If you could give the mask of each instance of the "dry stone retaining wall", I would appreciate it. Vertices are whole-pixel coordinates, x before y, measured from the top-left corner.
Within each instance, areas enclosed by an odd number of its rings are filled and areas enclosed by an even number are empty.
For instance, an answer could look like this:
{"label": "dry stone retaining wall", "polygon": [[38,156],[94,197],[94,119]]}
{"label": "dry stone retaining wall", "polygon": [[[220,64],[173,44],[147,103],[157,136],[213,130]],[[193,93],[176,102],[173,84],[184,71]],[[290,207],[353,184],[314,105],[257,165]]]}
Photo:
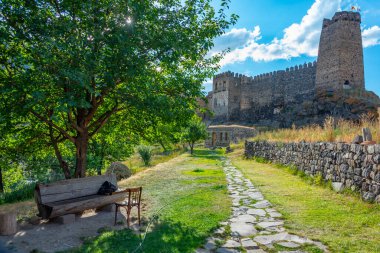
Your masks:
{"label": "dry stone retaining wall", "polygon": [[370,145],[366,146],[354,144],[336,143],[308,143],[304,142],[298,143],[274,143],[263,141],[246,141],[245,146],[245,155],[248,157],[262,157],[273,162],[289,165],[295,165],[298,170],[302,170],[307,174],[312,176],[320,174],[326,181],[339,182],[343,183],[344,187],[360,192],[364,200],[380,202],[380,145]]}

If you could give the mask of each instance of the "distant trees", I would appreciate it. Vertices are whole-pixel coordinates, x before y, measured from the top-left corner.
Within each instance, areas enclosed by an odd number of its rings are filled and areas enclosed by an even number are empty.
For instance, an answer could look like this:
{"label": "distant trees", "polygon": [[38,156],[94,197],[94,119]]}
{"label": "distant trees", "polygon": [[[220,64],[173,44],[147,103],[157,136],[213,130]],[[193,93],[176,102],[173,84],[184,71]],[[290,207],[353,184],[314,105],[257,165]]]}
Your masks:
{"label": "distant trees", "polygon": [[190,149],[190,153],[193,154],[193,151],[195,143],[198,141],[205,139],[207,136],[206,126],[201,121],[198,117],[194,117],[194,118],[190,123],[187,129],[186,128],[186,132],[184,135],[184,139],[189,145]]}
{"label": "distant trees", "polygon": [[[88,154],[104,156],[107,152],[115,153],[118,146],[117,141],[124,140],[134,142],[127,136],[141,135],[157,121],[168,123],[184,120],[190,116],[196,106],[196,98],[202,96],[201,88],[203,81],[214,73],[221,55],[208,57],[207,53],[213,45],[213,38],[220,35],[232,24],[236,22],[237,16],[227,17],[225,13],[229,0],[221,0],[221,10],[216,10],[210,5],[211,0],[162,0],[153,2],[148,0],[112,1],[86,1],[2,0],[0,7],[0,124],[22,136],[11,141],[10,147],[20,150],[23,145],[32,152],[53,152],[66,178],[85,176],[88,165]],[[101,149],[114,144],[114,151]],[[72,169],[70,159],[74,155],[75,164]],[[110,120],[115,120],[116,124],[108,125]]]}

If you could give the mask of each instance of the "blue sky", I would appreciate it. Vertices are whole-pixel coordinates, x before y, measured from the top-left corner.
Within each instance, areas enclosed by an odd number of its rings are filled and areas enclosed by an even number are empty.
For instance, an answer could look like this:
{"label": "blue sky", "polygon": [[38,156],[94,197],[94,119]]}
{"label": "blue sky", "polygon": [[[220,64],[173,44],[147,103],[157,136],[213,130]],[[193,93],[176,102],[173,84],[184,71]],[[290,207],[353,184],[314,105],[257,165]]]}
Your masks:
{"label": "blue sky", "polygon": [[[220,72],[230,71],[252,76],[278,70],[316,60],[317,56],[319,39],[323,18],[331,18],[337,10],[350,10],[351,6],[360,7],[362,18],[362,27],[366,89],[372,91],[380,95],[380,0],[231,0],[229,12],[240,15],[238,22],[222,36],[215,39],[215,46],[211,54],[230,47],[230,51],[221,62]],[[205,85],[207,91],[211,91],[211,79]]]}

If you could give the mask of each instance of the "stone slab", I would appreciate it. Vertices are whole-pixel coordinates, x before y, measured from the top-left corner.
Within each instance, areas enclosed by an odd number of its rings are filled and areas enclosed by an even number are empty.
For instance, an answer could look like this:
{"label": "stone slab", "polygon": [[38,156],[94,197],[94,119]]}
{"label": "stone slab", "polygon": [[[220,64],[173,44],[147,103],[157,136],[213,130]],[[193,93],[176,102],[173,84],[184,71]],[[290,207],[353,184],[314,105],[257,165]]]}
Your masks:
{"label": "stone slab", "polygon": [[266,214],[265,210],[261,209],[248,209],[247,212],[247,214],[260,216],[265,217],[266,215]]}
{"label": "stone slab", "polygon": [[278,241],[282,241],[286,240],[289,236],[289,234],[285,232],[284,233],[280,233],[271,235],[262,235],[254,237],[253,240],[259,243],[259,244],[268,245],[273,243],[274,242]]}
{"label": "stone slab", "polygon": [[270,202],[266,200],[261,200],[263,201],[260,201],[253,205],[253,207],[258,208],[266,208],[271,206]]}
{"label": "stone slab", "polygon": [[231,223],[231,229],[232,235],[236,235],[242,237],[248,237],[256,234],[257,232],[253,224],[234,222],[236,223]]}
{"label": "stone slab", "polygon": [[259,226],[265,229],[269,227],[273,227],[283,225],[283,222],[281,221],[274,221],[270,222],[261,222],[257,224]]}
{"label": "stone slab", "polygon": [[248,238],[245,238],[241,240],[241,243],[243,247],[247,249],[248,248],[253,248],[258,246],[257,243],[255,243],[252,239]]}
{"label": "stone slab", "polygon": [[242,245],[240,243],[234,240],[227,240],[225,244],[224,243],[223,248],[238,248]]}
{"label": "stone slab", "polygon": [[218,248],[216,251],[216,253],[240,253],[240,251],[234,249],[222,248]]}
{"label": "stone slab", "polygon": [[301,246],[299,244],[292,242],[288,242],[288,241],[286,242],[278,242],[277,244],[284,247],[289,248],[297,248]]}

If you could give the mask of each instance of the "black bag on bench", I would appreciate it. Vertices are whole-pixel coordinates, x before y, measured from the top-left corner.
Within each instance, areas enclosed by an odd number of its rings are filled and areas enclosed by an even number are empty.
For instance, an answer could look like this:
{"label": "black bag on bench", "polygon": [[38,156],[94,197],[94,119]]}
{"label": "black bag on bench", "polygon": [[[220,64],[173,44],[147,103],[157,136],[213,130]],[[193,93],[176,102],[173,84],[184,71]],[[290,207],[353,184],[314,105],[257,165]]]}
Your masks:
{"label": "black bag on bench", "polygon": [[108,181],[105,181],[101,186],[99,189],[97,194],[100,195],[110,195],[117,190],[117,187]]}

